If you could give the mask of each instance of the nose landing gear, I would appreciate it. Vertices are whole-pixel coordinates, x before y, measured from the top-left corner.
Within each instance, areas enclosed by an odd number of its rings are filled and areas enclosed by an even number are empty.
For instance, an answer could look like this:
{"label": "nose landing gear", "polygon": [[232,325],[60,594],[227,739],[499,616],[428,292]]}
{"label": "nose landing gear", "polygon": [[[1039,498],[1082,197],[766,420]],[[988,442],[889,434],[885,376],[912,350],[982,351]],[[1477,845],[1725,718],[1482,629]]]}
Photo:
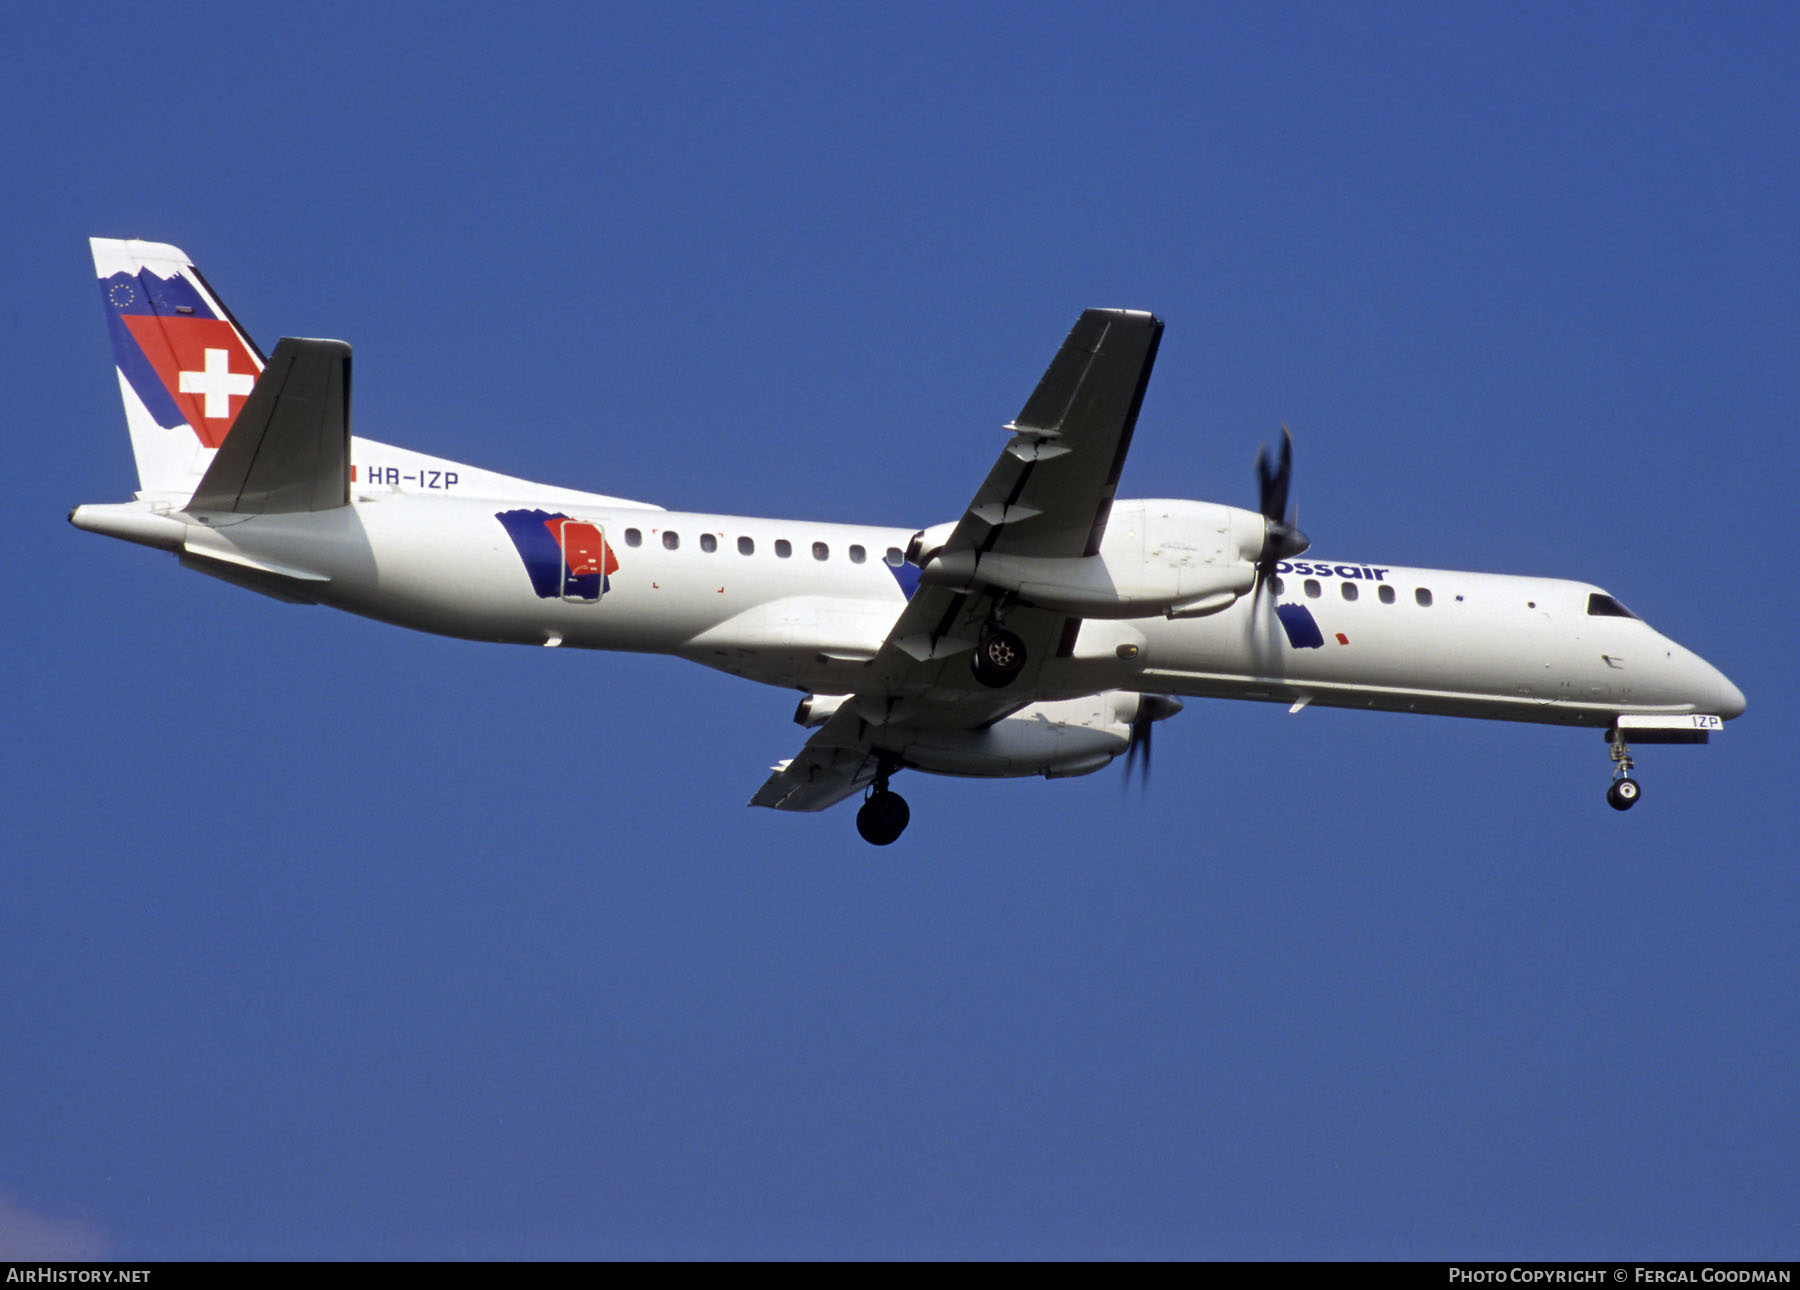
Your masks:
{"label": "nose landing gear", "polygon": [[904,798],[888,787],[889,775],[897,767],[885,757],[880,760],[877,773],[863,804],[858,810],[856,821],[858,831],[864,840],[875,846],[886,846],[897,840],[909,822],[910,810]]}
{"label": "nose landing gear", "polygon": [[1618,729],[1614,728],[1608,732],[1611,759],[1613,763],[1613,781],[1606,794],[1607,803],[1618,811],[1627,810],[1637,802],[1641,792],[1640,787],[1630,774],[1634,766],[1629,748]]}

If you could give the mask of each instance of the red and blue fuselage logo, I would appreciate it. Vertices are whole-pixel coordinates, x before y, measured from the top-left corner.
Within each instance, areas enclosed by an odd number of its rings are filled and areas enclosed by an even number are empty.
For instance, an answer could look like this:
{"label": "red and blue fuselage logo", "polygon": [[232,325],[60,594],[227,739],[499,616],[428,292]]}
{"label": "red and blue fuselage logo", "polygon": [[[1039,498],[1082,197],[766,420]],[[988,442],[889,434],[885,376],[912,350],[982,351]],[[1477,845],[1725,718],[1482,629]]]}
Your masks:
{"label": "red and blue fuselage logo", "polygon": [[610,587],[610,575],[618,570],[620,564],[597,525],[540,509],[515,509],[495,514],[518,550],[536,594],[541,598],[595,600]]}

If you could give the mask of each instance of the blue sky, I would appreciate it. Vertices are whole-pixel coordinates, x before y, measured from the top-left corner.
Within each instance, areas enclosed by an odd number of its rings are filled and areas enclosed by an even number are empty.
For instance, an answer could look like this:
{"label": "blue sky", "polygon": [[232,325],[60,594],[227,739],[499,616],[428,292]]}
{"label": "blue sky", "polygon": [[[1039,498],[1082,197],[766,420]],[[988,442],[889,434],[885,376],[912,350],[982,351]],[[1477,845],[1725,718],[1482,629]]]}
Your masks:
{"label": "blue sky", "polygon": [[[7,513],[6,875],[0,941],[0,1242],[126,1257],[983,1256],[1797,1258],[1795,810],[1776,773],[1790,757],[1796,299],[1796,12],[1779,5],[763,6],[311,6],[274,16],[234,5],[96,6],[12,13],[0,94],[14,263],[6,358],[21,501]],[[71,504],[128,498],[135,480],[84,242],[92,234],[168,240],[189,249],[255,337],[340,336],[356,346],[358,433],[497,470],[690,509],[924,526],[959,514],[1049,357],[1082,306],[1153,308],[1168,326],[1121,491],[1252,503],[1255,445],[1291,424],[1301,520],[1320,551],[1365,560],[1595,580],[1733,677],[1751,707],[1712,747],[1646,750],[1636,811],[1607,810],[1605,745],[1594,732],[1196,701],[1160,731],[1151,792],[1122,798],[1117,769],[1071,782],[906,779],[914,824],[885,852],[857,840],[849,809],[798,817],[744,808],[771,763],[800,747],[792,697],[669,660],[451,642],[248,595],[65,524]]]}

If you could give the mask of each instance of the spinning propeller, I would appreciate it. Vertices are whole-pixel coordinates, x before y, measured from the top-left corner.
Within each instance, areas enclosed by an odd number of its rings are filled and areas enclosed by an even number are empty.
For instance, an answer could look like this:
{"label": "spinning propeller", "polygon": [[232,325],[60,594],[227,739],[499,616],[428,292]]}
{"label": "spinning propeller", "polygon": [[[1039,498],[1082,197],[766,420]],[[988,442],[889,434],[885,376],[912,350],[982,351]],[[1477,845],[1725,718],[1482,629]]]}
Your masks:
{"label": "spinning propeller", "polygon": [[1266,536],[1263,551],[1257,562],[1253,598],[1260,597],[1263,586],[1274,573],[1276,562],[1301,554],[1309,548],[1310,542],[1291,517],[1288,506],[1292,469],[1292,436],[1284,423],[1279,462],[1271,469],[1267,445],[1260,446],[1256,462],[1256,469],[1259,486],[1259,510],[1265,521]]}
{"label": "spinning propeller", "polygon": [[1153,727],[1156,722],[1175,715],[1183,709],[1182,703],[1171,696],[1145,693],[1139,695],[1139,705],[1137,713],[1131,724],[1129,741],[1124,756],[1124,777],[1122,789],[1128,792],[1134,776],[1134,767],[1140,791],[1147,791],[1149,782]]}

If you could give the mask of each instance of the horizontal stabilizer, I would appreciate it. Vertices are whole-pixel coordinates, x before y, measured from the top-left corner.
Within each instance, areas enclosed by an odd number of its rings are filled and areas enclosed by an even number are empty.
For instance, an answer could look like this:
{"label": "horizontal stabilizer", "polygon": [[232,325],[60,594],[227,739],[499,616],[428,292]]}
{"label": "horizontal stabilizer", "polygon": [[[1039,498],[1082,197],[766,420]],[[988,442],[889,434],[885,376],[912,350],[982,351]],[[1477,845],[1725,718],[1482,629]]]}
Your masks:
{"label": "horizontal stabilizer", "polygon": [[319,511],[344,506],[349,503],[350,371],[351,348],[341,341],[282,338],[205,473],[187,509],[192,512],[223,512],[259,515]]}

